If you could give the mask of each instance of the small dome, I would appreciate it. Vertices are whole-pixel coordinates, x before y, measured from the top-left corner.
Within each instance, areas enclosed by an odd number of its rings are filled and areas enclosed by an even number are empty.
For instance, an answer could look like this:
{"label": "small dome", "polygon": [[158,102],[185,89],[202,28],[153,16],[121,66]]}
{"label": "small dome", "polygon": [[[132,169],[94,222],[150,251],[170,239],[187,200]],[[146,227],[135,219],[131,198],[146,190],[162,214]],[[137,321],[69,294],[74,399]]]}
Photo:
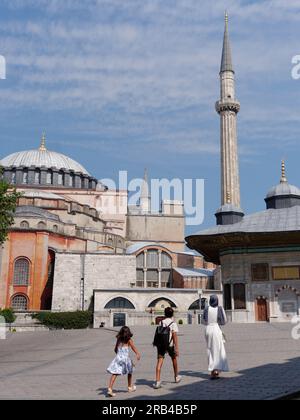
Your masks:
{"label": "small dome", "polygon": [[296,196],[300,196],[300,189],[297,187],[288,183],[288,182],[285,181],[271,188],[267,194],[266,198],[276,197],[281,196],[289,196],[291,195]]}
{"label": "small dome", "polygon": [[280,183],[270,189],[266,196],[265,200],[267,209],[276,209],[287,208],[300,205],[300,189],[297,187],[288,183],[285,172],[285,163],[286,162],[282,161],[281,168],[281,176]]}

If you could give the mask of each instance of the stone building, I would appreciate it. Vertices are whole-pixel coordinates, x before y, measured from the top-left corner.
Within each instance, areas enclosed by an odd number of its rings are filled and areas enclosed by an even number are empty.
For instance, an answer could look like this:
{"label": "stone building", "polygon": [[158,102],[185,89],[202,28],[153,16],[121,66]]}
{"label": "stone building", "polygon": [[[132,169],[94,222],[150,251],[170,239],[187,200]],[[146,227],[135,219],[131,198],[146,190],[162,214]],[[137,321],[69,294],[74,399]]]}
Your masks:
{"label": "stone building", "polygon": [[177,201],[164,201],[159,212],[151,212],[148,181],[145,173],[139,205],[133,207],[128,205],[128,191],[109,189],[94,177],[80,164],[69,157],[47,149],[44,135],[37,150],[18,152],[4,158],[0,161],[5,179],[22,193],[6,243],[0,250],[0,307],[11,307],[18,312],[44,310],[62,311],[93,310],[95,314],[95,327],[103,322],[113,325],[150,323],[160,317],[166,304],[173,306],[184,322],[198,322],[199,302],[199,288],[204,289],[201,298],[209,294],[209,289],[214,288],[214,265],[208,265],[199,254],[185,251],[184,229],[185,221],[182,203]]}
{"label": "stone building", "polygon": [[240,191],[238,170],[236,122],[236,116],[240,106],[235,98],[234,87],[234,76],[228,32],[228,19],[226,15],[222,59],[220,72],[221,98],[216,107],[221,119],[221,206],[216,212],[217,226],[186,237],[187,244],[190,248],[199,252],[210,262],[221,265],[221,269],[225,308],[230,319],[235,322],[286,321],[299,314],[300,308],[300,189],[287,183],[284,161],[282,164],[282,172],[279,184],[269,190],[265,198],[266,210],[246,216],[240,207]]}

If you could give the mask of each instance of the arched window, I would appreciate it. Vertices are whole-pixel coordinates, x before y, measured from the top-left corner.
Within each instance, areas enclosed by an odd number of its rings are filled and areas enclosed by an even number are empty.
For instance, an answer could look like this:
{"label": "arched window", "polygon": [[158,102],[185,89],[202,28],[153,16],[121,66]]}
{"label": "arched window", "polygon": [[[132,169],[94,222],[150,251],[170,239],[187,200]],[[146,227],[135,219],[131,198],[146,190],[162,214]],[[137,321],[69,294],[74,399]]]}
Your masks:
{"label": "arched window", "polygon": [[41,182],[41,174],[39,170],[37,170],[36,172],[35,170],[35,174],[34,183],[36,184],[40,184]]}
{"label": "arched window", "polygon": [[[188,310],[200,310],[199,304],[199,302],[200,304],[199,299],[197,300],[191,305],[190,306]],[[201,298],[201,310],[204,310],[207,304],[207,299],[205,298]]]}
{"label": "arched window", "polygon": [[59,186],[63,185],[64,181],[64,177],[63,172],[60,172],[58,175],[58,185],[61,185]]}
{"label": "arched window", "polygon": [[28,308],[28,300],[26,296],[24,295],[16,295],[12,298],[11,305],[13,310],[16,311],[26,311]]}
{"label": "arched window", "polygon": [[20,225],[20,227],[24,229],[28,229],[29,227],[29,223],[26,221],[22,221]]}
{"label": "arched window", "polygon": [[11,177],[11,183],[14,184],[16,183],[16,173],[17,172],[13,171]]}
{"label": "arched window", "polygon": [[46,183],[50,185],[53,183],[53,175],[52,171],[48,171],[47,174]]}
{"label": "arched window", "polygon": [[20,258],[15,261],[14,268],[14,273],[13,284],[16,286],[27,286],[29,282],[30,265],[29,261],[25,258]]}
{"label": "arched window", "polygon": [[69,185],[70,187],[74,187],[75,185],[75,178],[74,174],[70,174],[69,181]]}
{"label": "arched window", "polygon": [[175,303],[170,300],[170,299],[162,297],[163,298],[158,298],[151,302],[149,306],[149,308],[154,308],[157,310],[163,310],[167,307],[169,307],[176,308],[176,307]]}
{"label": "arched window", "polygon": [[[145,250],[141,253],[137,255],[136,259],[137,269],[137,280],[136,285],[139,287],[171,287],[172,278],[171,274],[172,270],[172,260],[168,253],[153,248],[151,249]],[[144,265],[145,257],[146,255],[146,268]]]}
{"label": "arched window", "polygon": [[23,178],[22,182],[23,184],[27,184],[28,182],[28,171],[24,171],[23,174]]}
{"label": "arched window", "polygon": [[158,252],[157,250],[148,250],[147,253],[147,268],[153,268],[157,269],[159,267],[159,263]]}
{"label": "arched window", "polygon": [[135,309],[134,305],[127,299],[125,298],[119,297],[112,300],[106,304],[105,309]]}
{"label": "arched window", "polygon": [[45,228],[46,230],[46,224],[43,222],[39,222],[38,225],[38,229],[44,230]]}

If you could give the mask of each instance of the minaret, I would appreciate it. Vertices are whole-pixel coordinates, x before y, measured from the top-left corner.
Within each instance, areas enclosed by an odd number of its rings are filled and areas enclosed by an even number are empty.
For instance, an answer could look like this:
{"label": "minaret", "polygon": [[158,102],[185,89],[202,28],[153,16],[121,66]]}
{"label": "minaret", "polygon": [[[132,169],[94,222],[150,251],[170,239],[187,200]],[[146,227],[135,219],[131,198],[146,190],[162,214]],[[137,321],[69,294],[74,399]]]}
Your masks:
{"label": "minaret", "polygon": [[[237,139],[237,122],[236,124],[237,114],[240,109],[240,105],[235,96],[235,74],[233,68],[228,29],[228,15],[225,11],[225,27],[223,43],[222,57],[220,71],[220,99],[216,104],[216,110],[220,116],[220,134],[221,156],[221,207],[216,214],[217,218],[217,224],[224,224],[235,223],[241,220],[243,213],[240,207],[240,189],[238,160]],[[222,213],[226,213],[226,217],[222,217]],[[228,213],[232,213],[230,216]]]}
{"label": "minaret", "polygon": [[151,199],[149,190],[148,175],[147,169],[145,169],[144,174],[144,176],[141,187],[140,206],[141,210],[146,213],[149,212],[150,212],[151,206]]}

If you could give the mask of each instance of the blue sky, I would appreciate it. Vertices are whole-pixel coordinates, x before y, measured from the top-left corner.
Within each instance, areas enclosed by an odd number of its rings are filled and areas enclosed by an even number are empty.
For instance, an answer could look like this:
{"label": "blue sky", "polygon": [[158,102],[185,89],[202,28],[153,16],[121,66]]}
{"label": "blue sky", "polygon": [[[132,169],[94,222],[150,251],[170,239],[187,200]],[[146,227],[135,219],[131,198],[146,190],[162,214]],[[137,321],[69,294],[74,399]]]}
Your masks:
{"label": "blue sky", "polygon": [[119,170],[128,170],[130,178],[142,176],[145,166],[153,178],[204,178],[206,183],[205,220],[202,226],[188,227],[187,234],[216,223],[213,215],[220,202],[219,161],[219,118],[214,109],[215,102],[219,97],[219,82],[218,75],[222,45],[224,9],[228,10],[230,22],[230,36],[237,82],[237,96],[242,105],[238,120],[242,206],[247,214],[264,208],[263,198],[270,187],[279,181],[281,159],[286,158],[288,180],[293,184],[300,185],[299,165],[300,139],[300,80],[292,80],[291,73],[293,56],[300,53],[300,0],[248,1],[232,0],[84,0],[0,0],[0,53],[7,59],[7,79],[0,82],[1,157],[16,151],[37,147],[42,131],[46,131],[49,148],[69,155],[82,163],[97,178],[112,178],[117,180]]}

